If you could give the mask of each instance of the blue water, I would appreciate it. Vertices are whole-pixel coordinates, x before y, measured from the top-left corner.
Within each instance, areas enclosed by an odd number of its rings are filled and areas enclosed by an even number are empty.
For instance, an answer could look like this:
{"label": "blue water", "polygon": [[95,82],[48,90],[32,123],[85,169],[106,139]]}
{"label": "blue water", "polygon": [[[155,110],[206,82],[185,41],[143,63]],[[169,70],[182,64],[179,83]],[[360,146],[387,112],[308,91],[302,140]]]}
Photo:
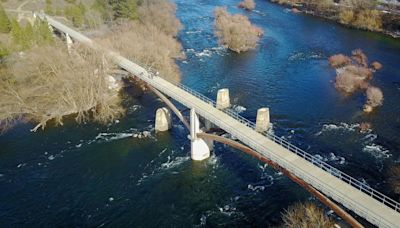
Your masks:
{"label": "blue water", "polygon": [[[257,1],[257,12],[245,12],[236,7],[238,0],[177,0],[178,16],[185,26],[179,37],[187,56],[186,60],[178,62],[182,73],[182,83],[201,92],[211,98],[215,98],[218,88],[229,88],[233,104],[247,109],[240,114],[254,121],[257,108],[265,106],[270,108],[274,132],[327,162],[395,198],[400,199],[390,190],[386,181],[388,168],[400,162],[400,41],[379,34],[349,29],[319,18],[287,12],[283,7],[264,1]],[[104,126],[93,123],[78,125],[68,120],[63,127],[51,127],[33,134],[29,131],[34,125],[21,124],[0,138],[0,226],[52,226],[75,227],[79,226],[194,227],[208,226],[267,227],[281,224],[281,213],[290,205],[299,201],[316,201],[311,195],[279,173],[243,153],[218,144],[211,158],[203,162],[193,162],[189,159],[190,147],[185,128],[175,117],[171,132],[156,134],[153,127],[155,110],[163,105],[151,93],[140,96],[124,95],[128,114],[118,122]],[[349,54],[355,48],[362,48],[371,61],[376,60],[383,64],[383,69],[375,73],[372,84],[381,88],[385,97],[384,104],[373,113],[366,115],[361,112],[366,97],[361,93],[343,97],[333,86],[335,71],[328,66],[327,57],[337,53]],[[227,6],[230,12],[246,14],[254,24],[265,30],[265,35],[256,49],[247,53],[237,54],[221,48],[213,34],[213,11],[216,6]],[[361,134],[356,127],[360,122],[371,122],[373,131]],[[152,135],[146,138],[131,137],[146,130]]]}

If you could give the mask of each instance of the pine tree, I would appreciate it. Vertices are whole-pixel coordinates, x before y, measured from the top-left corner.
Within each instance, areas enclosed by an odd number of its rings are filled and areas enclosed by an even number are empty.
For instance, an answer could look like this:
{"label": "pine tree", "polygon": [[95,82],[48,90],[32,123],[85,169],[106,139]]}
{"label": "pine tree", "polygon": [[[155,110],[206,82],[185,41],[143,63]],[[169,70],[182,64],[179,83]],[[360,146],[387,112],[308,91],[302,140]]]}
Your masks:
{"label": "pine tree", "polygon": [[109,5],[112,7],[114,15],[114,19],[122,18],[134,20],[137,19],[137,1],[135,0],[109,0]]}
{"label": "pine tree", "polygon": [[0,5],[0,32],[2,33],[6,33],[10,32],[11,28],[11,24],[9,19],[1,3]]}

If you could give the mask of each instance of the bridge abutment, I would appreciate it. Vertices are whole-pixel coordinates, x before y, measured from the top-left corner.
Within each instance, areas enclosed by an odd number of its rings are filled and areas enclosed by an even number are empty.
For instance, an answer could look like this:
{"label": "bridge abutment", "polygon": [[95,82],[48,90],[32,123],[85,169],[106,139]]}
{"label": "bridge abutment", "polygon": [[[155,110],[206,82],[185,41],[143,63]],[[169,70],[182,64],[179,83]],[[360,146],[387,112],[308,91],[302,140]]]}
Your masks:
{"label": "bridge abutment", "polygon": [[159,132],[167,131],[171,128],[172,124],[171,118],[171,114],[169,110],[166,108],[165,107],[157,109],[156,113],[155,122],[155,131],[161,131]]}
{"label": "bridge abutment", "polygon": [[257,110],[256,125],[256,131],[258,132],[262,132],[267,131],[270,125],[270,113],[269,108],[261,108]]}
{"label": "bridge abutment", "polygon": [[229,89],[226,88],[218,90],[217,96],[216,107],[218,109],[222,109],[229,108],[230,106],[230,102]]}
{"label": "bridge abutment", "polygon": [[191,150],[191,156],[192,160],[199,161],[201,161],[210,157],[210,151],[213,146],[212,144],[213,144],[212,140],[204,140],[197,137],[197,133],[201,133],[200,127],[200,123],[199,118],[194,109],[191,109],[190,114],[190,128]]}

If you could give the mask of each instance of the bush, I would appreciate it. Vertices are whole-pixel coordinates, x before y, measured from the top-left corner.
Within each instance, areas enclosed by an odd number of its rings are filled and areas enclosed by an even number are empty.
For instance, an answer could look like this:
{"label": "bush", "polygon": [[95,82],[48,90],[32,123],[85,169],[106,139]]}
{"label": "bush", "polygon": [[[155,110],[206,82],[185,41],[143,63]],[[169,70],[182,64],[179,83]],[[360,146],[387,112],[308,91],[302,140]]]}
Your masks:
{"label": "bush", "polygon": [[84,19],[85,9],[81,6],[73,5],[69,5],[71,6],[67,6],[64,10],[64,13],[67,18],[72,21],[73,25],[76,27],[80,27],[83,25]]}
{"label": "bush", "polygon": [[354,15],[355,15],[353,10],[346,9],[339,11],[339,22],[346,25],[351,25],[354,19]]}
{"label": "bush", "polygon": [[9,33],[11,30],[11,24],[9,19],[1,3],[0,5],[0,33]]}
{"label": "bush", "polygon": [[382,105],[383,101],[383,95],[382,91],[378,88],[377,87],[369,86],[366,92],[367,98],[366,106],[367,105],[373,108],[374,108],[378,106]]}
{"label": "bush", "polygon": [[33,28],[29,22],[23,28],[16,20],[12,20],[12,25],[11,36],[14,48],[18,51],[27,49],[35,45],[41,45],[48,44],[53,42],[53,35],[48,26],[47,23],[40,20],[36,20]]}
{"label": "bush", "polygon": [[338,55],[334,55],[329,58],[329,62],[332,67],[337,68],[345,66],[351,63],[351,59],[348,57],[342,54],[336,54]]}
{"label": "bush", "polygon": [[391,168],[389,172],[389,181],[388,181],[391,187],[396,194],[400,194],[400,165],[396,165]]}
{"label": "bush", "polygon": [[138,14],[141,21],[145,24],[150,24],[155,26],[162,31],[169,35],[173,36],[177,36],[178,32],[182,29],[182,25],[175,15],[176,13],[176,5],[171,3],[167,0],[145,0],[142,4],[138,9]]}
{"label": "bush", "polygon": [[374,70],[380,70],[382,68],[382,64],[376,61],[374,61],[371,65]]}
{"label": "bush", "polygon": [[242,1],[239,5],[239,7],[250,11],[255,9],[256,4],[255,4],[254,0],[246,0]]}
{"label": "bush", "polygon": [[103,63],[102,54],[90,50],[83,47],[78,48],[82,52],[70,56],[65,48],[50,46],[36,47],[26,52],[24,56],[14,61],[10,61],[8,68],[10,69],[11,76],[0,81],[0,88],[2,92],[0,95],[0,129],[5,130],[14,120],[22,117],[33,122],[39,123],[35,129],[39,127],[45,128],[47,122],[54,119],[58,124],[62,124],[62,120],[64,116],[76,113],[76,121],[81,122],[91,117],[95,120],[101,122],[107,122],[112,120],[122,113],[118,97],[115,92],[110,90],[106,79],[108,67]]}
{"label": "bush", "polygon": [[245,51],[255,48],[260,37],[263,33],[261,29],[252,25],[246,16],[240,15],[238,14],[234,15],[230,15],[226,10],[226,8],[217,7],[215,10],[215,33],[218,38],[220,43],[225,46],[231,50],[239,53]]}
{"label": "bush", "polygon": [[331,228],[335,227],[334,221],[329,218],[323,213],[322,209],[318,208],[315,204],[309,203],[302,204],[298,203],[292,206],[287,209],[283,215],[284,226],[286,227],[307,228],[312,227],[327,228]]}
{"label": "bush", "polygon": [[366,55],[365,55],[361,49],[357,49],[352,51],[352,57],[355,62],[364,67],[368,67],[368,59]]}
{"label": "bush", "polygon": [[354,26],[360,28],[372,31],[381,31],[382,29],[382,19],[379,11],[377,10],[373,10],[365,9],[367,10],[362,10],[358,13],[354,22],[353,23]]}
{"label": "bush", "polygon": [[162,77],[174,82],[179,82],[180,78],[179,69],[175,62],[175,59],[182,58],[184,57],[181,52],[182,48],[179,42],[175,40],[172,36],[168,35],[157,27],[151,24],[146,25],[138,21],[131,22],[127,22],[121,25],[105,38],[99,40],[100,43],[114,50],[119,52],[124,56],[139,64],[151,67],[158,70],[161,74]]}
{"label": "bush", "polygon": [[345,71],[339,74],[338,74],[336,78],[335,87],[343,92],[347,93],[351,93],[359,89],[360,89],[364,88],[368,86],[368,84],[363,78],[359,77],[351,72],[349,71]]}

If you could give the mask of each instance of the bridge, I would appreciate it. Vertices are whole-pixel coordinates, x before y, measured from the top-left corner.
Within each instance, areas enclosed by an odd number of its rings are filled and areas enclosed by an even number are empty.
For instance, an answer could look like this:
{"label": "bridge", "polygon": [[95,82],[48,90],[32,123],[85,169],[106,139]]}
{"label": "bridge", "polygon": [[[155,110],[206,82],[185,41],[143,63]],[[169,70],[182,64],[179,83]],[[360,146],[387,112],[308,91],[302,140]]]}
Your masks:
{"label": "bridge", "polygon": [[39,14],[40,19],[47,21],[52,28],[65,35],[70,46],[71,40],[82,43],[95,49],[103,50],[110,59],[120,67],[145,82],[155,90],[171,98],[190,109],[190,124],[183,122],[190,128],[191,152],[193,160],[201,160],[207,158],[210,152],[210,140],[201,138],[202,133],[199,124],[199,116],[209,121],[239,140],[241,143],[245,144],[247,149],[253,151],[253,155],[266,159],[286,170],[296,177],[365,219],[378,227],[400,227],[400,203],[375,190],[366,184],[346,174],[290,143],[282,138],[270,133],[256,129],[256,124],[242,117],[232,110],[219,108],[217,103],[197,92],[181,84],[173,84],[158,76],[153,76],[151,72],[114,52],[103,48],[87,37],[76,31],[44,14]]}

